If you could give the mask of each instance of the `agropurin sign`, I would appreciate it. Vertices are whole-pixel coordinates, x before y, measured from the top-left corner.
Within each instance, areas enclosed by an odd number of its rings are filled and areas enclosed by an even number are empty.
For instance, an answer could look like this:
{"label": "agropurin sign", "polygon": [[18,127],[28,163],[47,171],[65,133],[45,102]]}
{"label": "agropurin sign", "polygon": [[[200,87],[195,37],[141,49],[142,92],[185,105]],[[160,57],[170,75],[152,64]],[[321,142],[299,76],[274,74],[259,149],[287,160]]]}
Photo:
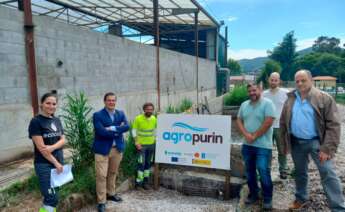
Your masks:
{"label": "agropurin sign", "polygon": [[231,117],[227,116],[213,115],[191,115],[169,114],[162,114],[158,116],[157,137],[155,162],[179,165],[183,165],[217,169],[230,170],[231,126]]}

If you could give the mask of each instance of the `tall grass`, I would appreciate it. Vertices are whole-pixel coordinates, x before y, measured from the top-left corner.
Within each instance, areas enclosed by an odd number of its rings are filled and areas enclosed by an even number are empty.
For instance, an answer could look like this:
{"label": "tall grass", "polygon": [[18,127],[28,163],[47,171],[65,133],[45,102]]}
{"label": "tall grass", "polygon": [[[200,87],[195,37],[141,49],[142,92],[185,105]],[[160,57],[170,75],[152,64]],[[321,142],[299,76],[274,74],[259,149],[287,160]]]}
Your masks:
{"label": "tall grass", "polygon": [[184,98],[178,105],[178,106],[169,105],[166,109],[165,111],[166,113],[175,114],[182,113],[187,111],[191,109],[193,105],[193,103],[190,99],[186,98]]}

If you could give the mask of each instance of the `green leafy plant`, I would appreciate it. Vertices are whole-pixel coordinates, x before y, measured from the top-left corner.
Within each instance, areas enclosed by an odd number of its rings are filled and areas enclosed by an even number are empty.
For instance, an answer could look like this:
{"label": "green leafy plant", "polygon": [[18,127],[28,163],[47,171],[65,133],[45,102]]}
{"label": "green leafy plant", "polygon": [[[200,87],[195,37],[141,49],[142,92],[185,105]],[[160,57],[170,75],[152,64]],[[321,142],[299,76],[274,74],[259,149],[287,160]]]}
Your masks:
{"label": "green leafy plant", "polygon": [[137,165],[138,167],[137,160],[137,152],[134,139],[132,135],[131,129],[130,128],[128,139],[126,143],[126,146],[124,151],[123,158],[120,165],[121,174],[124,178],[133,177],[136,175]]}
{"label": "green leafy plant", "polygon": [[224,105],[227,106],[239,106],[243,103],[242,102],[246,101],[249,97],[248,97],[246,85],[242,85],[240,86],[235,86],[234,89],[224,96]]}
{"label": "green leafy plant", "polygon": [[75,96],[67,95],[66,100],[67,101],[63,109],[64,113],[63,117],[65,126],[64,128],[67,141],[72,150],[72,158],[75,170],[79,170],[94,163],[94,156],[91,150],[91,146],[93,141],[93,129],[91,117],[90,113],[91,113],[92,108],[88,105],[88,101],[86,97],[83,93],[79,93],[81,94]]}
{"label": "green leafy plant", "polygon": [[179,111],[181,112],[185,112],[185,111],[190,109],[192,107],[193,103],[190,99],[184,98],[181,102],[179,107]]}
{"label": "green leafy plant", "polygon": [[187,111],[192,108],[193,104],[193,103],[190,99],[186,98],[182,99],[182,100],[178,106],[168,105],[168,107],[167,107],[165,112],[169,114],[175,114],[182,113],[186,111]]}
{"label": "green leafy plant", "polygon": [[67,184],[61,187],[59,191],[59,195],[62,200],[67,198],[70,194],[77,193],[82,193],[90,195],[95,196],[96,192],[95,190],[96,186],[95,171],[94,166],[87,166],[82,169],[78,170],[78,172],[74,175],[74,179],[72,183]]}
{"label": "green leafy plant", "polygon": [[178,108],[171,105],[169,105],[166,109],[166,113],[171,114],[175,114],[180,113],[180,110]]}
{"label": "green leafy plant", "polygon": [[96,185],[94,163],[94,155],[91,149],[94,134],[91,113],[92,109],[89,105],[86,96],[82,93],[73,96],[69,95],[66,96],[66,103],[63,109],[63,116],[65,127],[64,126],[65,135],[72,152],[73,168],[74,179],[73,182],[62,186],[59,193],[62,199],[68,198],[70,194],[79,193],[88,194],[91,202],[95,194],[95,189]]}

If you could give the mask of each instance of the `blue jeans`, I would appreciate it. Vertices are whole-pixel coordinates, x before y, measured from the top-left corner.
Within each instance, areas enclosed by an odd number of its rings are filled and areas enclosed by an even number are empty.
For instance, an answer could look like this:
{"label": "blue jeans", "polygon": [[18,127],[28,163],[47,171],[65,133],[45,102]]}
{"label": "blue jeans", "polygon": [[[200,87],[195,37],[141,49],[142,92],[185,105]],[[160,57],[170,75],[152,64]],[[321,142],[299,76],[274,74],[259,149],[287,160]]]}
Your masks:
{"label": "blue jeans", "polygon": [[55,207],[57,206],[58,202],[58,196],[54,188],[51,188],[50,182],[51,170],[55,168],[53,165],[46,163],[35,163],[34,165],[36,174],[38,178],[39,182],[40,190],[43,197],[43,204],[48,206]]}
{"label": "blue jeans", "polygon": [[334,171],[333,160],[328,160],[321,164],[319,158],[319,154],[320,144],[318,139],[310,140],[304,140],[292,139],[291,143],[292,145],[291,153],[295,168],[296,176],[295,175],[296,192],[295,194],[296,200],[303,202],[308,200],[308,193],[307,189],[308,181],[308,174],[309,154],[319,170],[322,185],[328,201],[328,203],[332,211],[345,211],[344,197],[342,191],[342,186],[339,179]]}
{"label": "blue jeans", "polygon": [[273,186],[271,178],[271,170],[270,170],[272,154],[272,149],[260,148],[247,145],[242,145],[242,153],[245,164],[246,173],[247,181],[250,193],[249,195],[253,198],[257,198],[258,196],[259,189],[257,181],[257,173],[256,171],[257,169],[260,176],[260,180],[264,202],[268,202],[272,201]]}

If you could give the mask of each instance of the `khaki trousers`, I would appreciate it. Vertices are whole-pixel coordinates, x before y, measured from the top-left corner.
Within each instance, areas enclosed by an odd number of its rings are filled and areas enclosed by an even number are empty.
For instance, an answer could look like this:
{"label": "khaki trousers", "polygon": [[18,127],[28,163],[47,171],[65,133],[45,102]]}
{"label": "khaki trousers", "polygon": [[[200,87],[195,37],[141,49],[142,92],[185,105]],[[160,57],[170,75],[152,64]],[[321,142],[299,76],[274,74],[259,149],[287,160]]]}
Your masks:
{"label": "khaki trousers", "polygon": [[106,203],[106,195],[115,195],[115,191],[116,177],[118,173],[118,169],[121,161],[122,159],[122,153],[119,152],[116,148],[112,148],[109,154],[105,156],[100,154],[95,154],[95,159],[96,181],[96,187],[97,201],[100,205]]}

